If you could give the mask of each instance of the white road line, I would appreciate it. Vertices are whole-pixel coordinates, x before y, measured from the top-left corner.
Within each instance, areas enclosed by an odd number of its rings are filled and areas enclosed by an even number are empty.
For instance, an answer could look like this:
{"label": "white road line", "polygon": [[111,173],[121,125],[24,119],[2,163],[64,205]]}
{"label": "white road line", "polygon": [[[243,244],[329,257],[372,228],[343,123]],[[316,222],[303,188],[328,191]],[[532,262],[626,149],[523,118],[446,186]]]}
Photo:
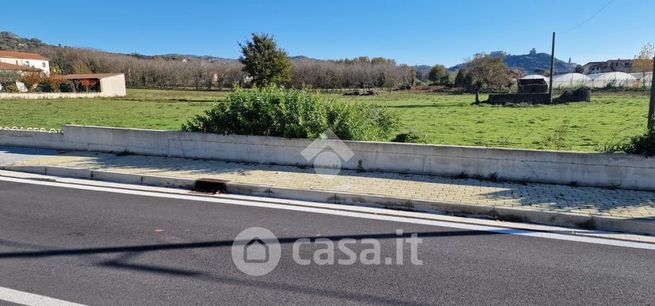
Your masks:
{"label": "white road line", "polygon": [[74,303],[62,300],[40,295],[30,293],[11,289],[2,287],[0,287],[0,300],[22,305],[55,306],[71,306],[84,305],[82,304]]}
{"label": "white road line", "polygon": [[640,249],[655,250],[655,244],[616,240],[591,237],[567,235],[555,233],[524,230],[473,224],[431,220],[367,213],[312,207],[278,204],[268,202],[260,203],[254,201],[207,197],[178,194],[162,193],[124,189],[116,189],[112,188],[51,182],[5,177],[0,177],[0,181],[5,181],[36,185],[115,193],[191,201],[206,202],[233,205],[306,212],[340,216],[415,224],[453,228],[458,229],[480,231],[540,238],[614,246]]}

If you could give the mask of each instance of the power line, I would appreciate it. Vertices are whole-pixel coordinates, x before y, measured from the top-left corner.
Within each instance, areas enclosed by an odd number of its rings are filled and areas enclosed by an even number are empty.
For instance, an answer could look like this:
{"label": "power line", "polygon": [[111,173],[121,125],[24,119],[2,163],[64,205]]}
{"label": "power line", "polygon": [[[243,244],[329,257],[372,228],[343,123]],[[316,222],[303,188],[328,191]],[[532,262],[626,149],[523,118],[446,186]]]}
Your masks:
{"label": "power line", "polygon": [[590,21],[596,17],[606,9],[614,0],[610,0],[596,12],[588,18],[571,28],[566,31],[562,32],[562,34],[566,34],[575,30],[581,27],[585,24]]}

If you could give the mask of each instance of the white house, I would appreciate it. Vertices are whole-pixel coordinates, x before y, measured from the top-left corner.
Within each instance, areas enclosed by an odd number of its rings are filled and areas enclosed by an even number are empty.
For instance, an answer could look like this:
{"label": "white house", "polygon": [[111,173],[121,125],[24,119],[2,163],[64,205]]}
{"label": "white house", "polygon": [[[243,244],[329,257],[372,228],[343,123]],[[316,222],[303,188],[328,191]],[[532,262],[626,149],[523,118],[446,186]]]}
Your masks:
{"label": "white house", "polygon": [[49,60],[45,57],[41,55],[33,53],[20,52],[12,51],[4,51],[0,50],[0,63],[3,63],[11,65],[27,67],[38,69],[45,73],[46,75],[50,74]]}

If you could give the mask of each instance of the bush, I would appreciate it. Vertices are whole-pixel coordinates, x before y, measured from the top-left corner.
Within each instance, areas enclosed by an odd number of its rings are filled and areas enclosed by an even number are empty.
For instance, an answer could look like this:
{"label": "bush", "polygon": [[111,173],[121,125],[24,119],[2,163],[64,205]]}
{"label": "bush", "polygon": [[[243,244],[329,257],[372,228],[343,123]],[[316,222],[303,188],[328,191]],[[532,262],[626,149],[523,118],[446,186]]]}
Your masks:
{"label": "bush", "polygon": [[38,84],[40,84],[45,76],[40,72],[26,72],[26,73],[22,75],[19,81],[25,84],[26,87],[29,92],[34,92],[37,88]]}
{"label": "bush", "polygon": [[18,93],[19,91],[19,89],[15,83],[14,83],[3,86],[5,91],[9,93]]}
{"label": "bush", "polygon": [[373,105],[324,101],[316,94],[309,93],[303,90],[289,90],[276,87],[268,87],[248,90],[238,88],[228,95],[227,99],[216,104],[213,108],[183,124],[182,130],[186,131],[225,134],[259,135],[266,136],[278,136],[290,138],[318,138],[329,128],[341,139],[348,140],[380,140],[388,137],[397,124],[396,116],[388,111]]}
{"label": "bush", "polygon": [[652,129],[644,134],[639,136],[633,137],[630,141],[619,148],[622,152],[633,154],[640,154],[646,156],[655,156],[655,129]]}
{"label": "bush", "polygon": [[61,92],[77,92],[78,90],[76,85],[75,82],[71,81],[66,81],[59,86]]}
{"label": "bush", "polygon": [[0,70],[0,85],[3,89],[12,84],[15,86],[15,82],[19,79],[20,79],[21,75],[17,72],[16,71]]}
{"label": "bush", "polygon": [[61,85],[66,82],[66,80],[55,76],[47,76],[49,77],[44,77],[40,85],[44,87],[48,92],[60,92],[61,90]]}
{"label": "bush", "polygon": [[396,135],[396,137],[392,140],[393,142],[406,143],[423,143],[425,142],[420,135],[413,131],[409,131],[407,132],[401,133]]}

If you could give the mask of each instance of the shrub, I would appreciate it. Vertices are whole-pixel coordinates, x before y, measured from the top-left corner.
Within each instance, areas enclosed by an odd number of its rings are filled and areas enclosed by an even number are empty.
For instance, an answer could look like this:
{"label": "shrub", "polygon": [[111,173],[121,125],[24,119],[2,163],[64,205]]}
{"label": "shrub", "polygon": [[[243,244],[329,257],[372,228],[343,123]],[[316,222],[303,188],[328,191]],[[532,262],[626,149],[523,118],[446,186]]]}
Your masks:
{"label": "shrub", "polygon": [[6,90],[6,87],[11,85],[12,83],[15,87],[15,83],[19,78],[20,80],[20,75],[18,72],[14,71],[0,70],[0,86],[4,89],[2,90]]}
{"label": "shrub", "polygon": [[634,137],[627,143],[620,147],[620,151],[632,154],[640,154],[646,156],[655,156],[655,129],[652,129],[645,133],[645,134]]}
{"label": "shrub", "polygon": [[61,90],[61,85],[67,81],[64,79],[53,76],[50,76],[48,77],[43,78],[41,85],[42,85],[47,88],[47,91],[52,92],[60,92]]}
{"label": "shrub", "polygon": [[36,88],[38,84],[42,82],[44,75],[40,72],[26,72],[26,73],[22,75],[19,81],[25,84],[26,87],[28,91],[33,92]]}
{"label": "shrub", "polygon": [[74,81],[66,81],[60,85],[60,91],[63,92],[77,92],[78,90],[76,85]]}
{"label": "shrub", "polygon": [[348,140],[378,140],[387,138],[397,123],[396,116],[392,113],[376,106],[365,104],[343,103],[321,100],[317,94],[309,93],[303,90],[289,90],[276,87],[267,87],[248,90],[238,88],[227,96],[226,100],[217,103],[214,107],[203,114],[195,117],[182,126],[182,130],[187,131],[226,134],[259,135],[266,136],[278,136],[290,138],[318,138],[329,128],[341,139]]}
{"label": "shrub", "polygon": [[9,93],[18,93],[20,91],[16,84],[14,83],[3,86],[5,91]]}
{"label": "shrub", "polygon": [[394,139],[392,140],[393,142],[406,143],[425,143],[424,139],[414,131],[410,131],[402,133],[396,135]]}

